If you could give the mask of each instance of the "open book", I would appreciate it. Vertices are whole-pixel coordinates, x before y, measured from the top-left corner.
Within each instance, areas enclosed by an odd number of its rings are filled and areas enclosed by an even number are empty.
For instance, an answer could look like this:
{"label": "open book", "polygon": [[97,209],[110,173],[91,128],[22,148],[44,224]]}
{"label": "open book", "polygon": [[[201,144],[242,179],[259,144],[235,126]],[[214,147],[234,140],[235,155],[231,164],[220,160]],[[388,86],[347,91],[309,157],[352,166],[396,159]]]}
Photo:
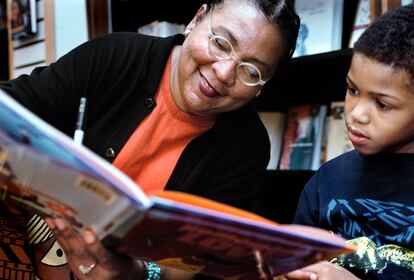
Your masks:
{"label": "open book", "polygon": [[248,212],[192,195],[174,192],[163,192],[155,196],[147,197],[134,182],[121,172],[86,148],[76,144],[68,137],[36,117],[0,90],[0,197],[27,206],[41,215],[66,216],[76,229],[93,228],[105,245],[116,250],[144,260],[153,260],[163,265],[222,278],[230,278],[257,279],[259,275],[279,275],[322,259],[330,258],[342,253],[350,252],[355,249],[342,239],[325,231],[313,228],[293,225],[280,225]]}

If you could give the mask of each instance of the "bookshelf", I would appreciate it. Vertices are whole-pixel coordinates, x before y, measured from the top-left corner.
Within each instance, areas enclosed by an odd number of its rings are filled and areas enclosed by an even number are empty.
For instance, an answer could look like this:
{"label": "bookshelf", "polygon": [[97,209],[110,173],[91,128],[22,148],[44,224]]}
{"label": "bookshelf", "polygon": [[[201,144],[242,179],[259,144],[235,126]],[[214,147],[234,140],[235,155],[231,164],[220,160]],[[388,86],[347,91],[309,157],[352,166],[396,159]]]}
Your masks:
{"label": "bookshelf", "polygon": [[[345,79],[350,65],[352,54],[352,49],[347,48],[336,51],[294,58],[279,75],[275,76],[265,87],[262,91],[264,93],[256,101],[256,107],[258,111],[269,111],[286,112],[288,108],[301,104],[320,103],[328,105],[332,102],[344,100],[346,88],[346,83]],[[254,212],[281,223],[290,223],[294,215],[298,199],[304,185],[314,173],[314,171],[308,170],[267,170],[265,180],[258,194],[254,207]]]}
{"label": "bookshelf", "polygon": [[12,35],[10,18],[11,10],[11,0],[6,0],[7,12],[8,17],[7,22],[8,62],[8,76],[5,80],[14,78],[22,74],[29,73],[36,67],[47,65],[55,60],[55,34],[54,25],[55,25],[53,12],[54,6],[54,1],[37,0],[33,3],[35,4],[34,8],[36,16],[37,32],[33,35],[26,38],[13,38]]}
{"label": "bookshelf", "polygon": [[126,31],[136,32],[138,28],[143,25],[148,24],[155,20],[164,21],[168,21],[172,23],[188,24],[196,13],[199,7],[206,2],[197,0],[182,2],[179,4],[174,1],[166,1],[162,2],[156,1],[146,1],[144,9],[141,1],[131,0],[110,0],[111,12],[112,30],[113,32]]}
{"label": "bookshelf", "polygon": [[[348,45],[359,1],[351,0],[345,0],[344,5],[342,44],[342,50],[294,58],[281,73],[270,81],[262,91],[262,96],[256,101],[257,111],[269,111],[286,112],[289,107],[303,104],[320,103],[328,105],[332,102],[344,100],[346,88],[345,78],[350,65],[353,51]],[[282,223],[290,223],[293,219],[298,199],[304,185],[315,172],[308,170],[301,171],[289,170],[268,170],[263,185],[257,196],[255,205],[253,210],[259,214]],[[400,5],[402,1],[396,0],[369,0],[371,12],[370,17],[372,22],[378,16]]]}
{"label": "bookshelf", "polygon": [[[281,73],[273,78],[263,89],[263,93],[256,101],[256,107],[258,111],[269,111],[286,112],[287,108],[296,105],[318,102],[328,104],[333,101],[343,100],[346,86],[345,78],[351,61],[352,49],[347,48],[358,0],[345,0],[342,38],[342,50],[294,58]],[[258,193],[253,211],[268,218],[283,223],[290,223],[293,217],[298,199],[304,185],[315,172],[308,170],[299,171],[287,170],[273,170],[267,172],[262,186]],[[173,8],[174,2],[164,2],[160,8],[159,3],[155,2],[148,3],[148,8],[143,9],[139,1],[127,0],[111,0],[112,32],[125,31],[137,32],[138,27],[150,23],[155,20],[184,24],[188,24],[204,1],[191,1],[178,7],[178,13],[167,12]]]}

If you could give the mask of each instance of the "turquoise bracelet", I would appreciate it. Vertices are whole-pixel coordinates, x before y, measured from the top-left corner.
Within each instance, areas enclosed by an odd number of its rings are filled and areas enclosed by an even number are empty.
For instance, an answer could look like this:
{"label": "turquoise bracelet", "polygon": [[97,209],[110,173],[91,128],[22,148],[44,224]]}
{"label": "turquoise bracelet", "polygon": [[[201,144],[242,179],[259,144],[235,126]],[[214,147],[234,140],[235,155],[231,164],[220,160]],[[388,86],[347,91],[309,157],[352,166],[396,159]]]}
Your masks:
{"label": "turquoise bracelet", "polygon": [[145,263],[146,269],[146,275],[145,280],[160,280],[161,278],[161,269],[157,264],[153,262],[148,262],[150,263]]}

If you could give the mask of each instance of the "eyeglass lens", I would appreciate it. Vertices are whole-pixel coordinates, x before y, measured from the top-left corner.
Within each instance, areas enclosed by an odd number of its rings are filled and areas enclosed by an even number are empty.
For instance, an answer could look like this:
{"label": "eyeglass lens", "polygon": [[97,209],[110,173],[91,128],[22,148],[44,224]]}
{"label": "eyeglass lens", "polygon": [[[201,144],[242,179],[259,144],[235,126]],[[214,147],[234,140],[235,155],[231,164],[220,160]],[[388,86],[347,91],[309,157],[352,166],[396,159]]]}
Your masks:
{"label": "eyeglass lens", "polygon": [[[233,54],[233,48],[230,42],[226,38],[212,34],[209,41],[209,50],[211,54],[220,59],[231,59]],[[237,72],[237,77],[244,83],[248,85],[256,85],[260,83],[261,77],[260,71],[254,65],[249,63],[241,62],[236,59],[238,63]]]}

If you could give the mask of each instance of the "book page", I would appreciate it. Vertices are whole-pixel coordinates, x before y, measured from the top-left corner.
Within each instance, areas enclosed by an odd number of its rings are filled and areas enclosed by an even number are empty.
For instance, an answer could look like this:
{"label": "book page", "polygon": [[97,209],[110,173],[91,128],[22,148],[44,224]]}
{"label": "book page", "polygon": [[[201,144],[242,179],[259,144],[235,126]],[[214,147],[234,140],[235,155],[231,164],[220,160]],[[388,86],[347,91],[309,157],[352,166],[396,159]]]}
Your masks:
{"label": "book page", "polygon": [[145,209],[150,205],[150,201],[135,183],[114,167],[84,147],[74,143],[72,139],[57,130],[40,119],[24,108],[0,90],[0,178],[3,183],[0,190],[3,198],[9,198],[43,215],[60,216],[65,215],[71,217],[73,224],[80,229],[87,225],[95,228],[100,236],[104,236],[130,215],[140,209]]}
{"label": "book page", "polygon": [[189,194],[184,194],[173,192],[165,192],[152,197],[153,205],[140,222],[121,242],[118,247],[119,251],[141,258],[154,260],[158,263],[171,267],[221,278],[242,277],[249,279],[257,279],[261,276],[272,276],[279,275],[314,262],[334,257],[342,253],[355,251],[354,247],[346,243],[343,239],[324,230],[296,225],[281,225],[248,212]]}

